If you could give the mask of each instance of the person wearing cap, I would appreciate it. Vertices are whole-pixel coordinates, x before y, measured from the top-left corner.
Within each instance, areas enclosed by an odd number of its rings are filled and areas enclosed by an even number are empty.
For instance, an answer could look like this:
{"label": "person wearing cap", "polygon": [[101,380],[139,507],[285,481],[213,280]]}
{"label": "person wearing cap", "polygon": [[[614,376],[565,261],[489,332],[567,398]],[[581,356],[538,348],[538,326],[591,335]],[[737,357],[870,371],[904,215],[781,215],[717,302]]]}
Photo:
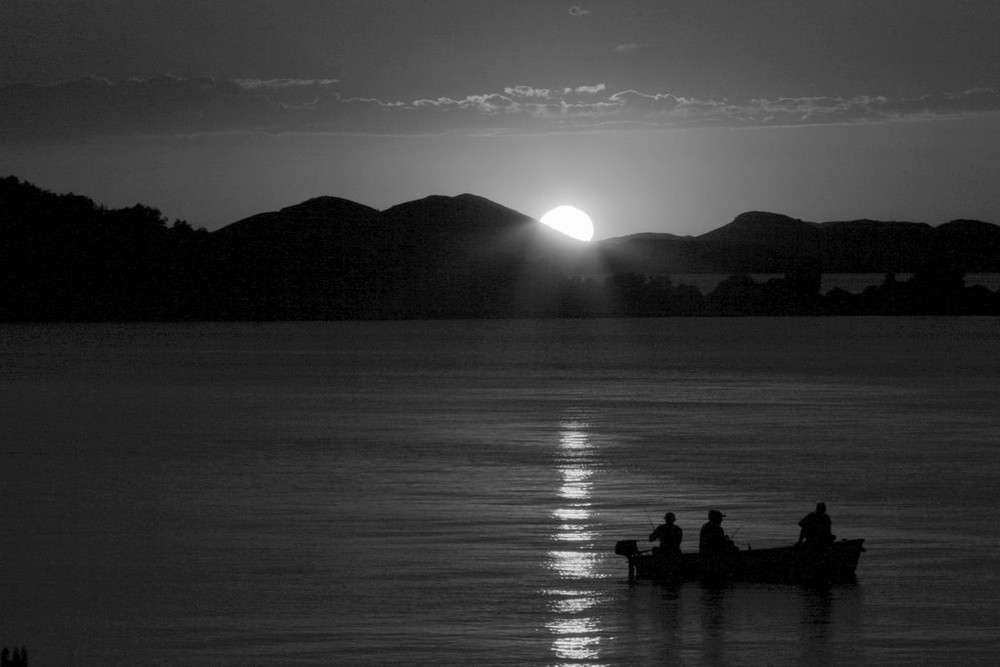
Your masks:
{"label": "person wearing cap", "polygon": [[835,537],[832,533],[832,519],[827,515],[825,503],[819,502],[816,506],[816,510],[806,515],[799,523],[801,530],[796,544],[814,547],[823,547],[834,541]]}
{"label": "person wearing cap", "polygon": [[717,510],[708,511],[708,521],[701,528],[699,540],[699,554],[703,557],[714,560],[726,552],[730,543],[721,525],[724,514]]}
{"label": "person wearing cap", "polygon": [[664,523],[656,527],[649,535],[649,541],[660,540],[660,546],[654,549],[654,553],[672,556],[679,556],[681,552],[680,547],[683,537],[683,532],[681,528],[675,524],[675,515],[671,512],[664,513]]}

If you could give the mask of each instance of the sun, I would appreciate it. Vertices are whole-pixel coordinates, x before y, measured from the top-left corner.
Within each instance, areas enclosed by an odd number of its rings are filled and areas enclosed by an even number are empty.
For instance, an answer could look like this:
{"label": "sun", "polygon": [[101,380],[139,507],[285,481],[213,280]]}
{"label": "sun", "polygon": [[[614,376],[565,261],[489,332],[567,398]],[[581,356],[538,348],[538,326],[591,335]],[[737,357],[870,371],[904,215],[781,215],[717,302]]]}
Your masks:
{"label": "sun", "polygon": [[543,215],[539,221],[573,238],[583,241],[589,241],[593,238],[594,232],[593,224],[589,216],[584,212],[572,206],[564,205],[552,209]]}

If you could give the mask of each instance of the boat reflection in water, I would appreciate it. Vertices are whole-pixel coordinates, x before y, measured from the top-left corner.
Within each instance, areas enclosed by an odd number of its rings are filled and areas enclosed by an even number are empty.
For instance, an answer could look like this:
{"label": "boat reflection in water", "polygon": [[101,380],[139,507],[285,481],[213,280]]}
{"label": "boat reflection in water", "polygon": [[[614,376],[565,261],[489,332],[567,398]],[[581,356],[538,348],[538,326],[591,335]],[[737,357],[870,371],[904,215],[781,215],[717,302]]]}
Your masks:
{"label": "boat reflection in water", "polygon": [[565,587],[545,591],[552,617],[545,627],[554,635],[552,649],[558,659],[566,661],[593,661],[600,658],[601,628],[599,620],[591,613],[599,601],[596,594],[586,585],[586,581],[601,577],[596,566],[602,557],[594,549],[595,534],[592,524],[591,496],[594,459],[597,453],[589,441],[585,422],[567,421],[562,424],[558,454],[558,467],[562,480],[559,490],[561,505],[551,513],[556,524],[551,538],[558,546],[547,553],[548,567],[567,583]]}

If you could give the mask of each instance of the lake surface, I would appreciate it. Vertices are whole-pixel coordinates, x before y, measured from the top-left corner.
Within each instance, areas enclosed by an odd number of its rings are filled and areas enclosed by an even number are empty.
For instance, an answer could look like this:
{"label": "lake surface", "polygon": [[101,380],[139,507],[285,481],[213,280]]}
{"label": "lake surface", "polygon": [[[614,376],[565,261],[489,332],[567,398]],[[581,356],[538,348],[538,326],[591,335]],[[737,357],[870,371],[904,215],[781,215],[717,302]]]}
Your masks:
{"label": "lake surface", "polygon": [[[33,664],[455,664],[516,665],[997,663],[1000,659],[1000,500],[1000,320],[985,318],[852,318],[696,319],[133,325],[5,325],[0,328],[0,490],[4,507],[0,565],[0,645],[27,645]],[[761,548],[794,542],[799,518],[825,500],[838,536],[867,538],[856,582],[824,589],[793,586],[628,584],[625,560],[612,553],[616,539],[644,538],[666,509],[676,513],[690,551],[709,508],[721,509],[736,543]]]}

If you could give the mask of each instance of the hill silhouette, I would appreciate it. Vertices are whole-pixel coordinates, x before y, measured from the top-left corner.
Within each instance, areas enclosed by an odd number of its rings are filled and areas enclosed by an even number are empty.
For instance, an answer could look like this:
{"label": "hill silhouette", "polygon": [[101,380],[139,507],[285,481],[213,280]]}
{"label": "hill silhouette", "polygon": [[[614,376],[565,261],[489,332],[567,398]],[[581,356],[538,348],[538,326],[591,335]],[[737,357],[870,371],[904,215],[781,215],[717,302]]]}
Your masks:
{"label": "hill silhouette", "polygon": [[631,257],[639,258],[644,270],[656,268],[672,273],[783,273],[808,264],[828,273],[913,273],[930,263],[944,261],[967,272],[986,273],[1000,271],[1000,226],[979,221],[957,220],[936,227],[918,222],[883,222],[867,220],[817,223],[806,222],[775,213],[749,212],[738,215],[732,222],[700,236],[640,235],[602,242],[613,248],[611,265],[626,271]]}
{"label": "hill silhouette", "polygon": [[[812,223],[768,212],[749,212],[704,235],[639,234],[591,243],[576,241],[523,214],[477,195],[432,196],[380,210],[337,197],[319,197],[276,211],[254,215],[210,233],[177,220],[170,224],[158,210],[140,205],[124,209],[106,209],[79,195],[56,195],[11,177],[0,179],[0,317],[4,320],[231,320],[653,315],[1000,313],[997,294],[964,286],[964,272],[1000,272],[1000,226],[961,219],[934,228],[926,223],[859,221]],[[818,294],[822,272],[887,273],[886,283],[861,295]],[[708,273],[733,275],[709,294],[672,282],[671,274]],[[786,278],[757,284],[748,273],[784,273]],[[913,273],[912,281],[895,281],[894,273]]]}
{"label": "hill silhouette", "polygon": [[346,317],[498,316],[512,311],[520,282],[528,276],[556,278],[583,249],[581,242],[573,241],[521,213],[473,194],[450,197],[436,195],[396,205],[382,212],[337,198],[319,198],[275,212],[257,215],[228,225],[212,234],[213,254],[221,259],[216,279],[221,289],[236,295],[223,303],[226,317],[257,319],[270,312],[281,318],[301,317],[312,318],[334,312]]}

